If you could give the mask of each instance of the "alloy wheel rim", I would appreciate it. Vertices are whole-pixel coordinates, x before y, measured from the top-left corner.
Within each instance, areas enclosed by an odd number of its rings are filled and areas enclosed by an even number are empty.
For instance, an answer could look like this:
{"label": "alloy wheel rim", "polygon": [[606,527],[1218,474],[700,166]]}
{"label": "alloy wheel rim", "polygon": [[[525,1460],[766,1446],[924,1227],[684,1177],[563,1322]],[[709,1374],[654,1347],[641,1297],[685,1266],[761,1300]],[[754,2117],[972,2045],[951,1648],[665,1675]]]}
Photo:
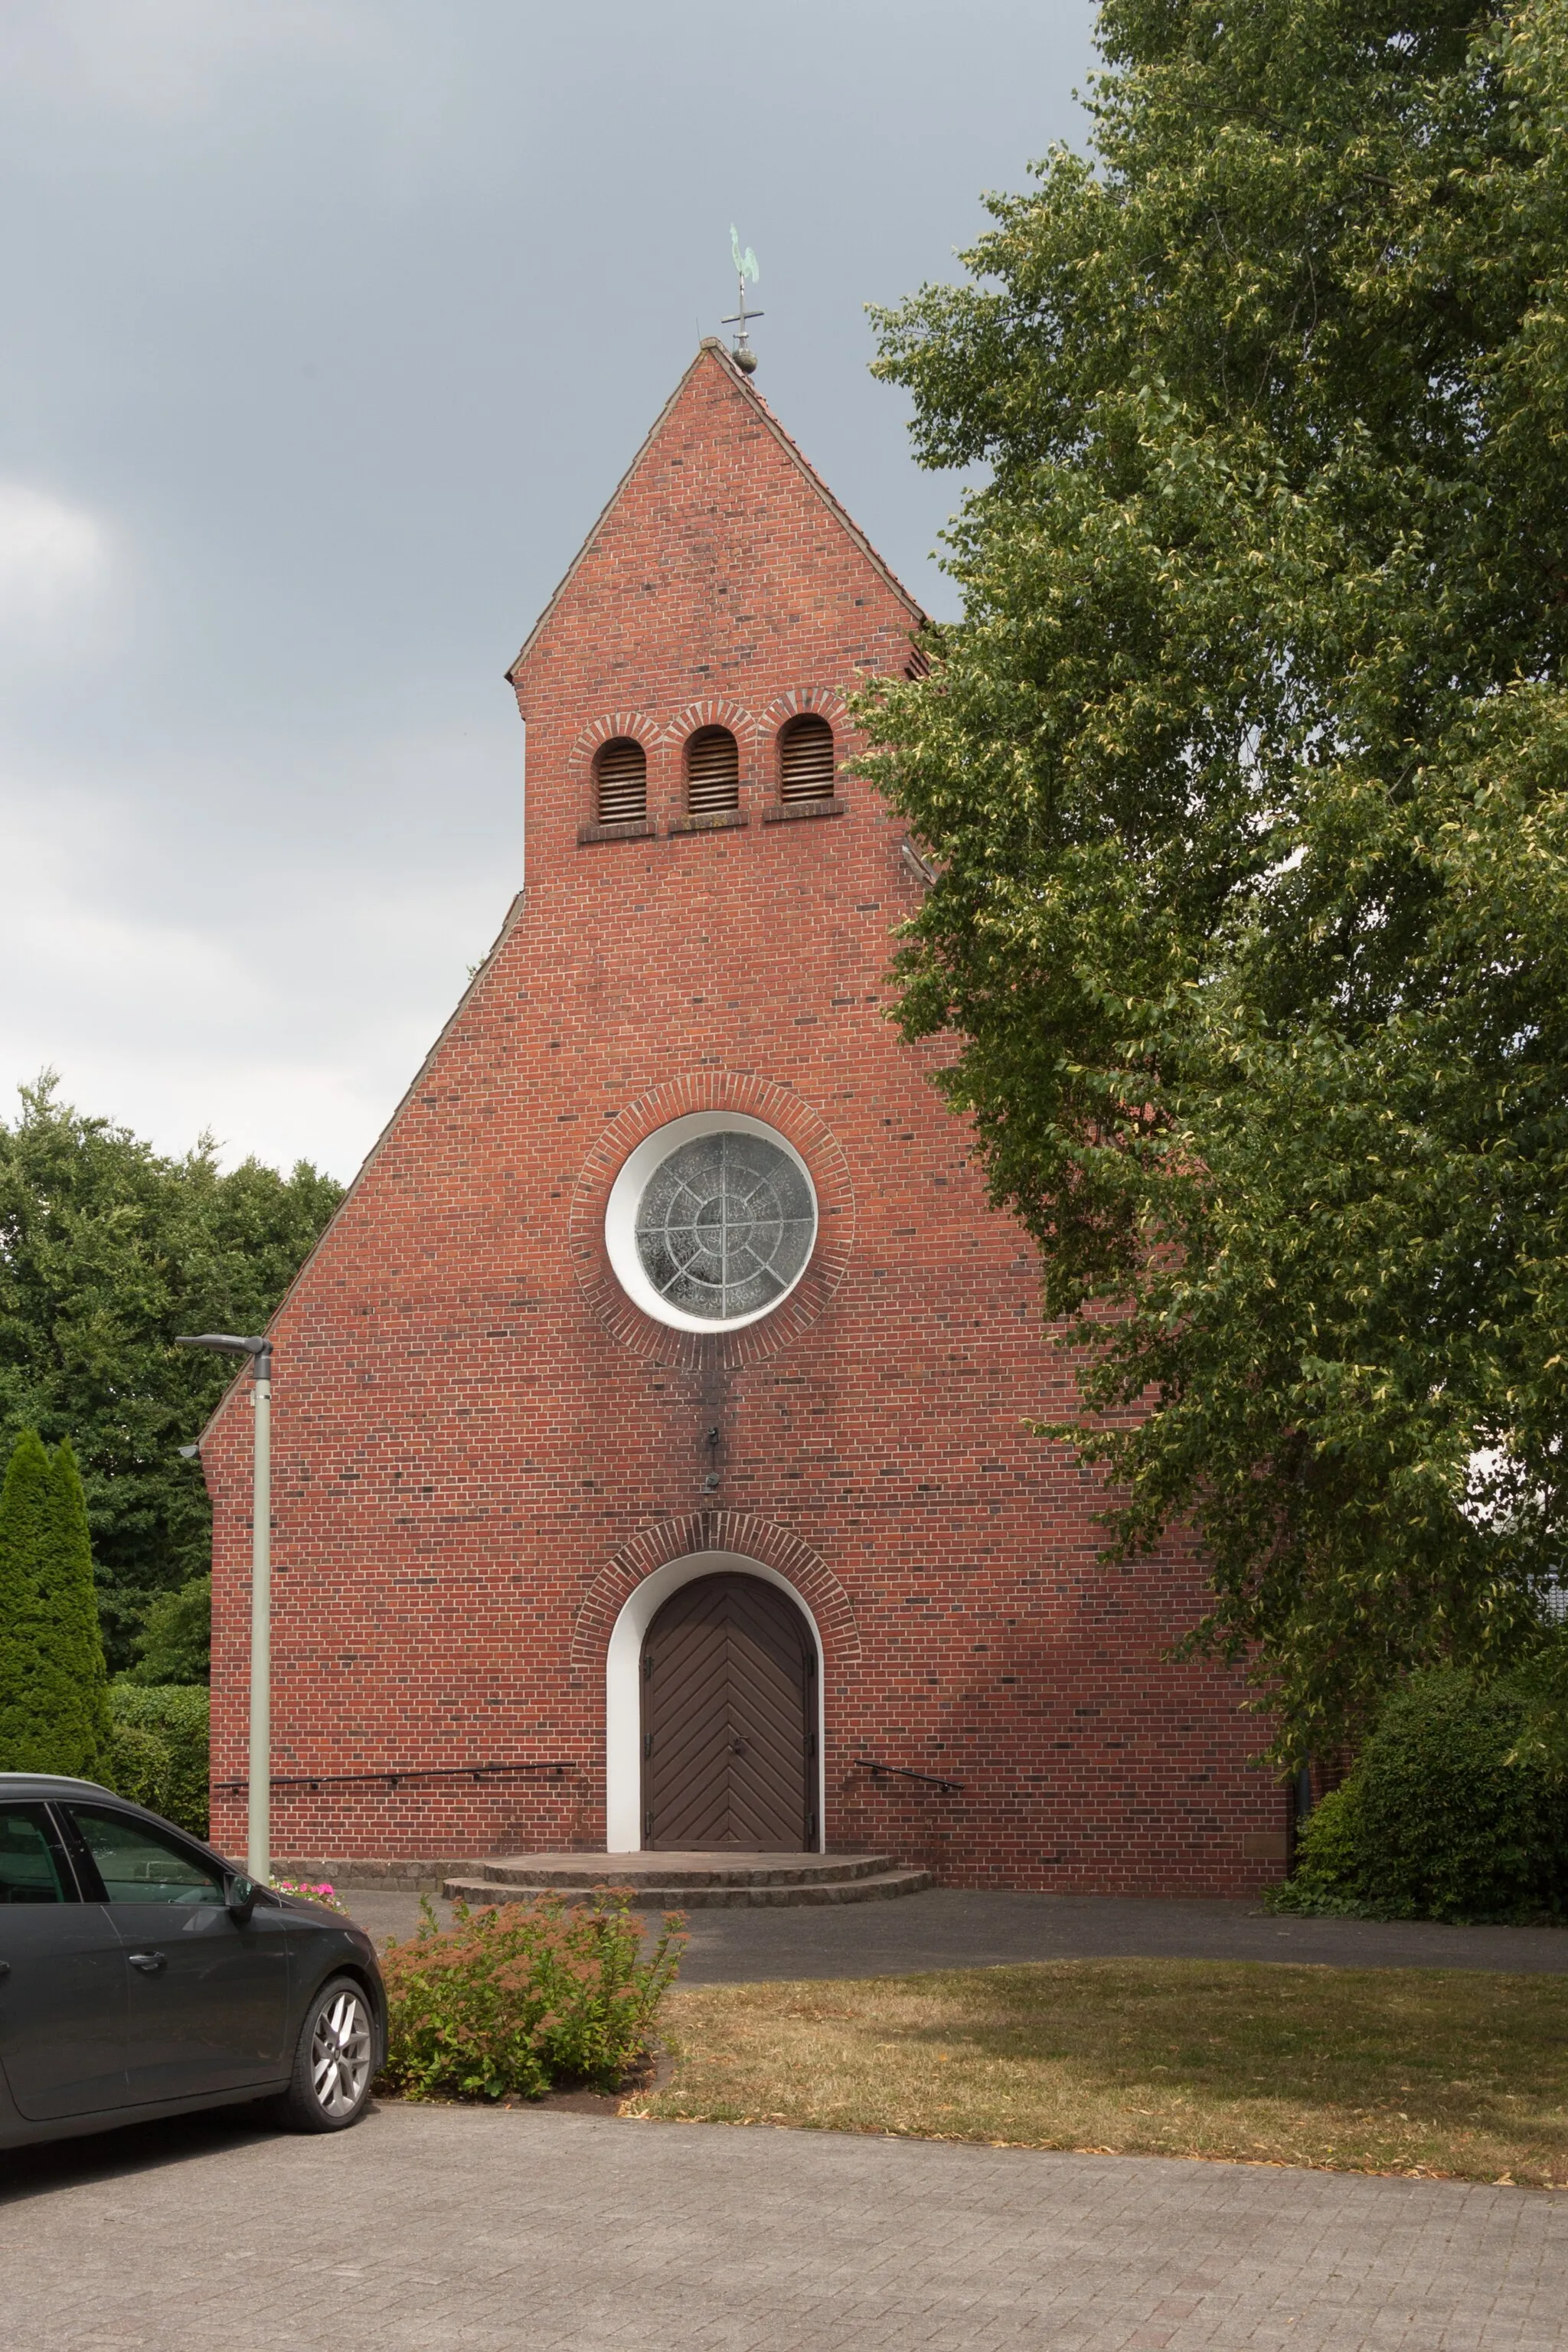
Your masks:
{"label": "alloy wheel rim", "polygon": [[313,2093],[323,2113],[335,2117],[350,2113],[362,2100],[368,2084],[371,2063],[371,2033],[368,2015],[363,2000],[354,1992],[342,1988],[319,2008],[312,2033],[310,2061]]}

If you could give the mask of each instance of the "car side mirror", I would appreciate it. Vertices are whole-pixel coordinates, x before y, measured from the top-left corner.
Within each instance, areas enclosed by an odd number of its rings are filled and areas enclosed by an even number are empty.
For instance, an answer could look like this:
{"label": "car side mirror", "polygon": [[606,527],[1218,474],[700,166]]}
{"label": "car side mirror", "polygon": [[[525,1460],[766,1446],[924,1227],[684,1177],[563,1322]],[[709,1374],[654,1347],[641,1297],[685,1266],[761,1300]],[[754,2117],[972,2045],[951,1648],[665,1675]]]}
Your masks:
{"label": "car side mirror", "polygon": [[235,1924],[243,1926],[250,1918],[257,1901],[258,1890],[255,1882],[247,1875],[237,1874],[228,1878],[225,1906]]}

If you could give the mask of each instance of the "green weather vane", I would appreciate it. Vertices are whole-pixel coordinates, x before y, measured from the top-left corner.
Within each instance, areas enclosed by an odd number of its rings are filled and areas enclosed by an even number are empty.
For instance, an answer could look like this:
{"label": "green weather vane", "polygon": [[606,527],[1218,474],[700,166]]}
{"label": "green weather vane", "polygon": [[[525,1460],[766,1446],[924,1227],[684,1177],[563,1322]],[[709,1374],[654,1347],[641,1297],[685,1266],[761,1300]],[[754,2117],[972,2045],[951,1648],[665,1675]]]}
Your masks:
{"label": "green weather vane", "polygon": [[759,310],[748,310],[746,299],[747,282],[757,283],[760,276],[759,266],[753,250],[749,247],[742,248],[735,226],[731,224],[731,253],[738,281],[738,311],[721,322],[738,328],[732,350],[733,362],[748,375],[757,367],[757,356],[751,347],[747,331],[749,320],[765,315]]}

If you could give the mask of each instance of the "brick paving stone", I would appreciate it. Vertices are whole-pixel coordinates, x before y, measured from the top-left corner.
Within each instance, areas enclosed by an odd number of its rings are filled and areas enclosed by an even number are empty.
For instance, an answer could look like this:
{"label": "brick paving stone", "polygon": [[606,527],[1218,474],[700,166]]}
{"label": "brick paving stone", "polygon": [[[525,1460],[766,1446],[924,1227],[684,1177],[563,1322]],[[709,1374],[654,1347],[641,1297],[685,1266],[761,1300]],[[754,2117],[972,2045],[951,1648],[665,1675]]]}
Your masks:
{"label": "brick paving stone", "polygon": [[5,2352],[1563,2352],[1568,2346],[1568,2195],[1153,2158],[1106,2158],[806,2132],[624,2122],[574,2114],[387,2106],[346,2136],[313,2141],[281,2137],[245,2117],[210,2116],[0,2158],[0,2254]]}

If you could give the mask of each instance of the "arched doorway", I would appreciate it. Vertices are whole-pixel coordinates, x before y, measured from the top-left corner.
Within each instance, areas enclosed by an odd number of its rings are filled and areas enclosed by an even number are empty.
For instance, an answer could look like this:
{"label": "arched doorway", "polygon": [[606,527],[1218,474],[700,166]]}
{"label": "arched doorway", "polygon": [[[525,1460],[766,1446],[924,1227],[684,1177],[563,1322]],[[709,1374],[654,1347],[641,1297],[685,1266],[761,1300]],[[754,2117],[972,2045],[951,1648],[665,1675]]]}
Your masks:
{"label": "arched doorway", "polygon": [[642,1845],[654,1850],[804,1851],[816,1848],[816,1644],[803,1612],[775,1584],[744,1573],[721,1572],[687,1580],[660,1605],[643,1637],[641,1666]]}

